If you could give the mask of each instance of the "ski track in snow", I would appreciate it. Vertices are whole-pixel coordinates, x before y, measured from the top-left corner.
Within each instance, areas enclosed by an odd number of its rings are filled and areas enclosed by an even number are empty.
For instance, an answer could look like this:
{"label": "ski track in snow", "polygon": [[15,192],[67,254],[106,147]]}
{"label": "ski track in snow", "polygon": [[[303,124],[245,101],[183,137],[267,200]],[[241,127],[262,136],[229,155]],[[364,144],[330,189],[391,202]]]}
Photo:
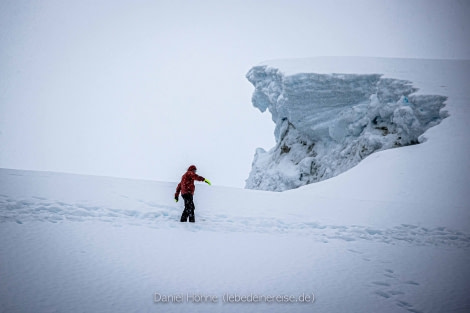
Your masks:
{"label": "ski track in snow", "polygon": [[[273,233],[296,233],[300,235],[310,236],[317,241],[327,243],[331,240],[340,240],[348,242],[359,241],[367,241],[384,243],[394,245],[429,246],[444,246],[460,248],[470,248],[470,235],[444,227],[426,227],[408,224],[403,224],[390,228],[381,228],[358,225],[329,225],[319,223],[313,220],[307,222],[304,217],[296,219],[291,217],[284,219],[270,217],[248,216],[240,216],[224,214],[206,214],[196,212],[196,224],[191,225],[193,231],[238,232]],[[56,201],[37,196],[29,198],[12,198],[6,195],[0,194],[0,222],[13,222],[21,224],[33,221],[52,222],[50,223],[97,221],[109,223],[117,227],[127,225],[144,226],[154,228],[177,228],[183,226],[179,221],[181,210],[175,207],[142,200],[137,200],[140,206],[136,210],[110,208],[105,206],[81,203],[66,203],[62,201]]]}

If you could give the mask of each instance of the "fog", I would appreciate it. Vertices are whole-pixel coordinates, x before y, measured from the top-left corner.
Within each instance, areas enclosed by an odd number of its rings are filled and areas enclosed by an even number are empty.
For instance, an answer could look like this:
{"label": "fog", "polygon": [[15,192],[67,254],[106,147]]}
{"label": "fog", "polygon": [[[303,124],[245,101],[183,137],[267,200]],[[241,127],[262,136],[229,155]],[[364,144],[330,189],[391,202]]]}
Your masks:
{"label": "fog", "polygon": [[244,77],[251,67],[265,60],[322,56],[362,56],[461,59],[470,59],[470,1],[346,1],[117,1],[113,0],[91,1],[4,1],[0,3],[0,167],[150,179],[165,181],[177,181],[189,165],[196,164],[199,173],[218,185],[243,187],[249,172],[256,147],[268,149],[274,145],[273,126],[269,113],[262,114],[250,104],[253,86]]}

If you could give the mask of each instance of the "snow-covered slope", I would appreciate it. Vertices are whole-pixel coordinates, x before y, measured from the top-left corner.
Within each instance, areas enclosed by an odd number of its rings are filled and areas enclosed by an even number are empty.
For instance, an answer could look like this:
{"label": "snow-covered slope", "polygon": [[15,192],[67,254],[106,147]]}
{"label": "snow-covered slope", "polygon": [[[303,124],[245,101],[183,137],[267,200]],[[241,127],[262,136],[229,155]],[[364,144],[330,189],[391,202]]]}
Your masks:
{"label": "snow-covered slope", "polygon": [[[303,312],[468,312],[470,308],[468,293],[470,277],[470,197],[467,189],[470,184],[469,141],[470,91],[466,88],[470,77],[470,62],[398,60],[403,65],[387,69],[398,80],[403,75],[421,89],[414,94],[439,95],[447,97],[445,110],[450,114],[439,125],[425,131],[425,143],[374,153],[349,170],[333,178],[281,193],[256,190],[238,189],[198,184],[196,188],[196,224],[178,223],[183,205],[172,200],[177,183],[160,182],[0,169],[0,270],[0,312]],[[351,58],[335,59],[336,72],[348,73]],[[309,60],[293,60],[289,65],[296,74],[303,68],[309,69]],[[182,301],[163,303],[162,296],[178,298]],[[400,73],[398,69],[414,65],[414,71]],[[378,58],[362,61],[381,64]],[[316,301],[304,301],[308,295]]]}
{"label": "snow-covered slope", "polygon": [[252,99],[253,105],[263,112],[268,109],[276,126],[275,133],[276,146],[267,152],[262,149],[257,149],[250,175],[246,183],[246,188],[280,191],[296,188],[303,185],[324,180],[337,175],[349,169],[374,152],[418,143],[424,141],[422,134],[428,129],[440,123],[447,115],[446,111],[441,111],[447,98],[443,93],[442,88],[434,88],[431,94],[416,93],[424,86],[433,85],[436,75],[441,75],[441,66],[451,67],[456,62],[425,61],[429,74],[424,81],[415,82],[409,80],[413,72],[423,66],[423,61],[388,59],[354,58],[348,60],[348,65],[343,68],[337,64],[344,62],[344,58],[317,58],[308,61],[308,66],[299,67],[296,61],[273,61],[252,68],[247,75],[248,80],[256,87]]}
{"label": "snow-covered slope", "polygon": [[[428,206],[422,203],[410,203],[399,198],[383,201],[373,199],[381,194],[359,199],[342,192],[344,181],[339,182],[338,187],[324,186],[312,195],[316,184],[284,193],[277,193],[198,185],[196,193],[196,224],[178,223],[183,207],[174,203],[172,197],[176,184],[40,172],[32,172],[2,169],[0,173],[0,234],[3,239],[0,244],[0,312],[204,312],[382,312],[465,312],[470,306],[467,295],[469,277],[470,247],[469,212],[449,220],[449,207]],[[297,301],[304,295],[313,295],[315,302],[293,303],[274,300],[269,303],[266,297],[288,296]],[[237,301],[237,296],[256,296],[264,300],[259,303]],[[183,295],[181,303],[154,300]],[[216,298],[215,302],[197,303],[203,297]],[[356,182],[362,178],[360,172],[351,171]],[[342,193],[341,197],[331,197],[336,193]],[[228,294],[234,302],[226,302]]]}

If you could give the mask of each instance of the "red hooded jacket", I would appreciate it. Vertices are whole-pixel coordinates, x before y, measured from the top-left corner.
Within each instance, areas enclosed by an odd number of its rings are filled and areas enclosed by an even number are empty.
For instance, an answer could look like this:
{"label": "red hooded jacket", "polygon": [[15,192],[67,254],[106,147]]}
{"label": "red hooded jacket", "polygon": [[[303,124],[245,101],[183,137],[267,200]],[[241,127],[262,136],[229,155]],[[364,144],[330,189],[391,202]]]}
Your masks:
{"label": "red hooded jacket", "polygon": [[194,182],[195,180],[199,181],[203,181],[206,179],[205,178],[196,174],[196,167],[192,164],[188,169],[186,173],[182,176],[181,181],[178,185],[176,190],[175,197],[175,198],[179,196],[180,191],[182,195],[187,194],[194,194],[195,188]]}

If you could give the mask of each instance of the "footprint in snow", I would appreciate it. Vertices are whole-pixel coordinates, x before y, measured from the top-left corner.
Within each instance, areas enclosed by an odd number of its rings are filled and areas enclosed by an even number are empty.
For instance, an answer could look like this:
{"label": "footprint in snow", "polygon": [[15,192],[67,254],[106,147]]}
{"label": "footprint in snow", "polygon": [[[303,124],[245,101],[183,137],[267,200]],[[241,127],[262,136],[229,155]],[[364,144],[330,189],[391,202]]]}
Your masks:
{"label": "footprint in snow", "polygon": [[413,305],[405,301],[399,300],[397,300],[396,303],[397,306],[400,307],[404,308],[409,312],[418,313],[422,313],[422,311],[418,310],[413,308]]}
{"label": "footprint in snow", "polygon": [[381,286],[387,286],[387,287],[391,286],[389,283],[380,281],[375,281],[371,283],[373,283],[373,284]]}
{"label": "footprint in snow", "polygon": [[390,269],[385,269],[385,273],[383,274],[385,277],[392,278],[396,278],[396,275],[394,275],[394,270]]}
{"label": "footprint in snow", "polygon": [[376,294],[384,298],[388,298],[387,299],[391,297],[389,294],[383,291],[379,290],[375,291],[374,294]]}
{"label": "footprint in snow", "polygon": [[417,286],[420,285],[419,283],[411,280],[407,280],[409,281],[405,281],[404,284],[415,285]]}
{"label": "footprint in snow", "polygon": [[352,249],[349,249],[347,250],[353,253],[359,254],[363,254],[363,252]]}
{"label": "footprint in snow", "polygon": [[390,290],[389,292],[390,294],[395,296],[396,295],[403,295],[404,293],[403,291],[395,290]]}
{"label": "footprint in snow", "polygon": [[412,307],[412,305],[405,301],[399,300],[396,301],[397,306],[404,307],[408,307],[406,308]]}
{"label": "footprint in snow", "polygon": [[37,196],[33,196],[32,198],[40,200],[44,200],[42,201],[47,200],[49,199],[43,197]]}

